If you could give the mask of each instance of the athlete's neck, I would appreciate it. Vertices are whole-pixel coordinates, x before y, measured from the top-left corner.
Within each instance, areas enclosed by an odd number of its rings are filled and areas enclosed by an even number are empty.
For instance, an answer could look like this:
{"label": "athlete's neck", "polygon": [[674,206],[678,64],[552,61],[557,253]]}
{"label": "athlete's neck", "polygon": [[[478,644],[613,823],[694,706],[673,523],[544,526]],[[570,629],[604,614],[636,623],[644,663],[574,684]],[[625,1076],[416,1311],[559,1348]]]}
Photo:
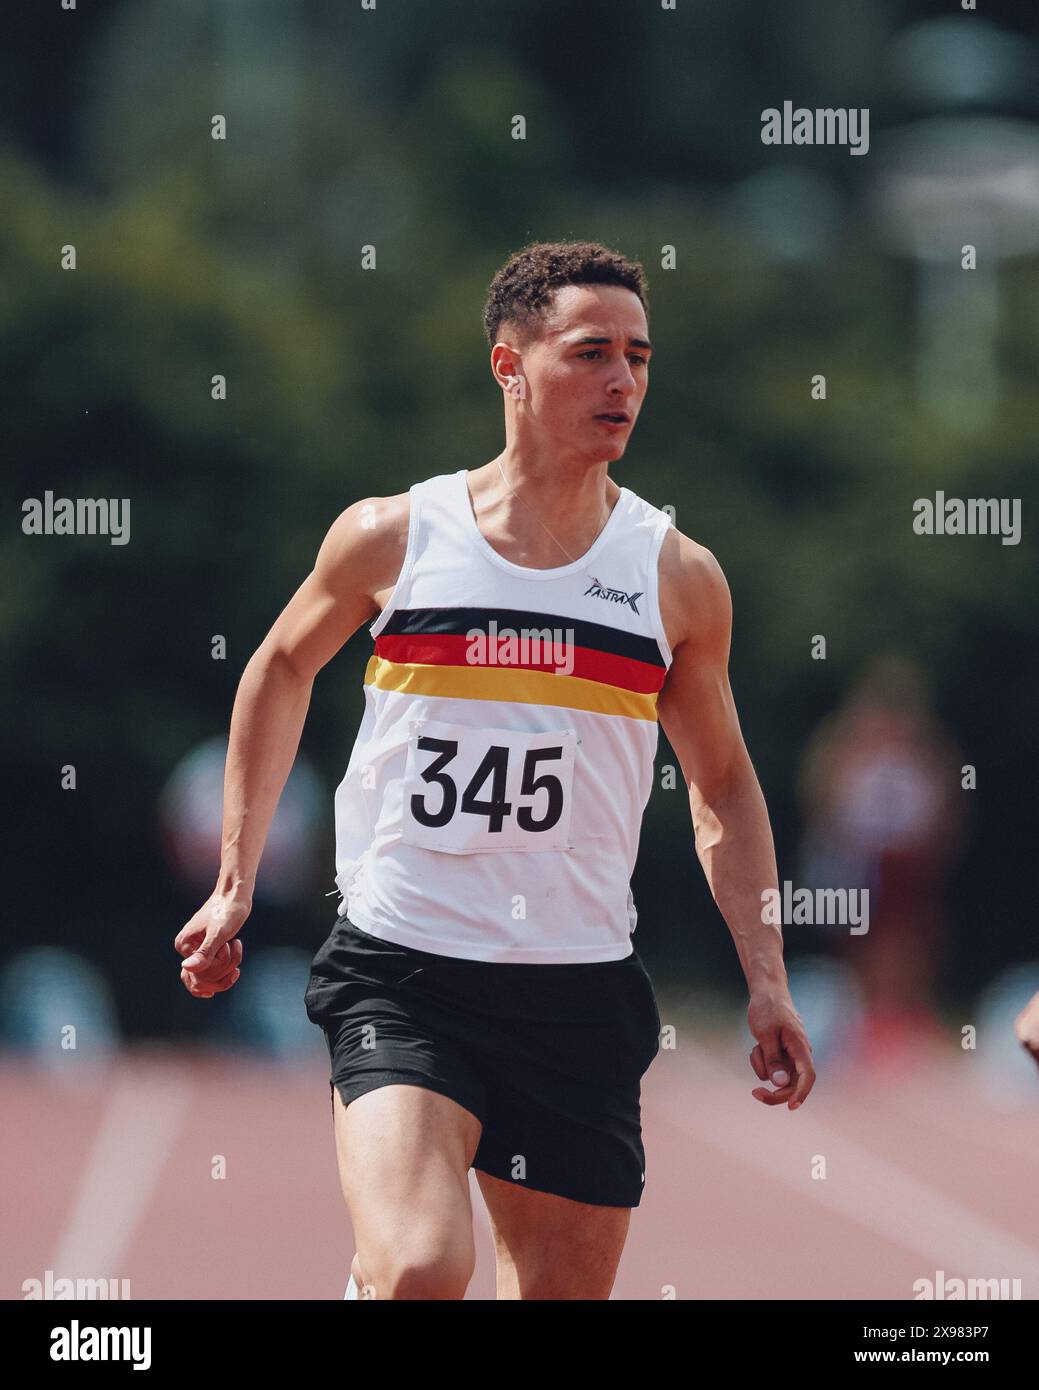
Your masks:
{"label": "athlete's neck", "polygon": [[[584,467],[581,472],[566,472],[557,467],[517,458],[506,450],[494,460],[466,475],[475,513],[484,534],[520,546],[543,567],[566,564],[568,559],[551,537],[555,537],[575,558],[587,551],[603,528],[620,494],[620,487],[607,475],[607,462]],[[543,529],[538,520],[550,529],[551,536]]]}

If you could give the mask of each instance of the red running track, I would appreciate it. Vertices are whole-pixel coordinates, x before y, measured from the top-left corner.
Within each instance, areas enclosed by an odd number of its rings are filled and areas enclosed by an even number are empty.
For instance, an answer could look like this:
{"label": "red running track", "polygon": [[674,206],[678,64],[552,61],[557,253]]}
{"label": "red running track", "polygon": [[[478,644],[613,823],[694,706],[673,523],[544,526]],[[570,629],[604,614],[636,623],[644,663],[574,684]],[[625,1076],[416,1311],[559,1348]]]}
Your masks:
{"label": "red running track", "polygon": [[[632,1226],[612,1297],[620,1299],[913,1299],[914,1281],[935,1276],[1021,1279],[1024,1299],[1039,1297],[1039,1211],[1034,1200],[1034,1156],[1039,1148],[1039,1096],[1001,1103],[984,1089],[973,1054],[933,1047],[884,1070],[822,1069],[814,1093],[801,1111],[767,1108],[750,1098],[755,1079],[742,1049],[725,1038],[687,1042],[684,1028],[677,1048],[662,1050],[643,1082],[643,1116],[647,1161],[646,1192]],[[134,1048],[93,1074],[63,1077],[7,1054],[0,1059],[0,1104],[4,1116],[2,1297],[23,1298],[22,1281],[46,1274],[129,1279],[133,1299],[341,1299],[354,1246],[336,1171],[325,1058],[290,1067],[224,1054]],[[478,1264],[467,1297],[494,1298],[493,1253],[478,1188],[471,1174]],[[213,1180],[214,1164],[223,1161],[227,1177]]]}

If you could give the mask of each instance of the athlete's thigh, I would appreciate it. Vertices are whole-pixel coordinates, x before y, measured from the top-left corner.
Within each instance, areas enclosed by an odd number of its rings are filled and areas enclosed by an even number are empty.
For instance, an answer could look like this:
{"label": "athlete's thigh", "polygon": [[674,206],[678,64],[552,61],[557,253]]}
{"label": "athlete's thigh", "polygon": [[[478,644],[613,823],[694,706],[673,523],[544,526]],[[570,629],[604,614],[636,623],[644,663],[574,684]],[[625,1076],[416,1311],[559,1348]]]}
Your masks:
{"label": "athlete's thigh", "polygon": [[483,1129],[478,1118],[449,1097],[420,1086],[389,1084],[364,1093],[345,1107],[337,1090],[332,1091],[338,1169],[343,1193],[348,1207],[366,1280],[374,1273],[364,1264],[381,1265],[388,1256],[422,1264],[441,1259],[471,1260],[472,1226],[468,1171]]}
{"label": "athlete's thigh", "polygon": [[519,1184],[499,1179],[477,1168],[476,1175],[489,1212],[496,1253],[498,1299],[609,1299],[630,1224],[631,1208],[588,1204],[527,1188]]}

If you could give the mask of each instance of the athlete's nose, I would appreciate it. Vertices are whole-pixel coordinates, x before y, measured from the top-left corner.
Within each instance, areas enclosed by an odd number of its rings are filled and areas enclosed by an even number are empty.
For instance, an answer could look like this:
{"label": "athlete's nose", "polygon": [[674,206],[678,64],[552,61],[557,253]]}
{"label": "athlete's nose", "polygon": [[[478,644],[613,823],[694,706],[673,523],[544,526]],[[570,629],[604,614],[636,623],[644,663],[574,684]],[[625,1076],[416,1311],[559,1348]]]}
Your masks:
{"label": "athlete's nose", "polygon": [[611,394],[622,395],[621,404],[626,404],[628,398],[636,389],[637,383],[629,363],[625,359],[622,364],[623,370],[623,376],[621,381],[615,381],[610,387]]}

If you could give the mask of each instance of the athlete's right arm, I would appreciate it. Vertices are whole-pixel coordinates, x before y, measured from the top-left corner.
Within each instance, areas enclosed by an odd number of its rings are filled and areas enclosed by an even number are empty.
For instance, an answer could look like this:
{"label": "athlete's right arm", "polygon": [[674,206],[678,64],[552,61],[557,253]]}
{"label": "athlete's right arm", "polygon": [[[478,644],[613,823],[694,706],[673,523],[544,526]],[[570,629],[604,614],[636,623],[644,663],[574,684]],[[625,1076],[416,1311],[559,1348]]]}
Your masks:
{"label": "athlete's right arm", "polygon": [[396,583],[406,545],[409,500],[407,492],[391,498],[365,498],[347,509],[332,523],[311,570],[244,669],[233,706],[225,768],[220,872],[212,895],[176,936],[174,946],[182,957],[181,980],[192,995],[205,998],[231,987],[238,977],[243,945],[236,938],[250,911],[257,869],[276,807],[297,753],[316,674],[366,620],[372,621],[379,611],[374,595]]}

